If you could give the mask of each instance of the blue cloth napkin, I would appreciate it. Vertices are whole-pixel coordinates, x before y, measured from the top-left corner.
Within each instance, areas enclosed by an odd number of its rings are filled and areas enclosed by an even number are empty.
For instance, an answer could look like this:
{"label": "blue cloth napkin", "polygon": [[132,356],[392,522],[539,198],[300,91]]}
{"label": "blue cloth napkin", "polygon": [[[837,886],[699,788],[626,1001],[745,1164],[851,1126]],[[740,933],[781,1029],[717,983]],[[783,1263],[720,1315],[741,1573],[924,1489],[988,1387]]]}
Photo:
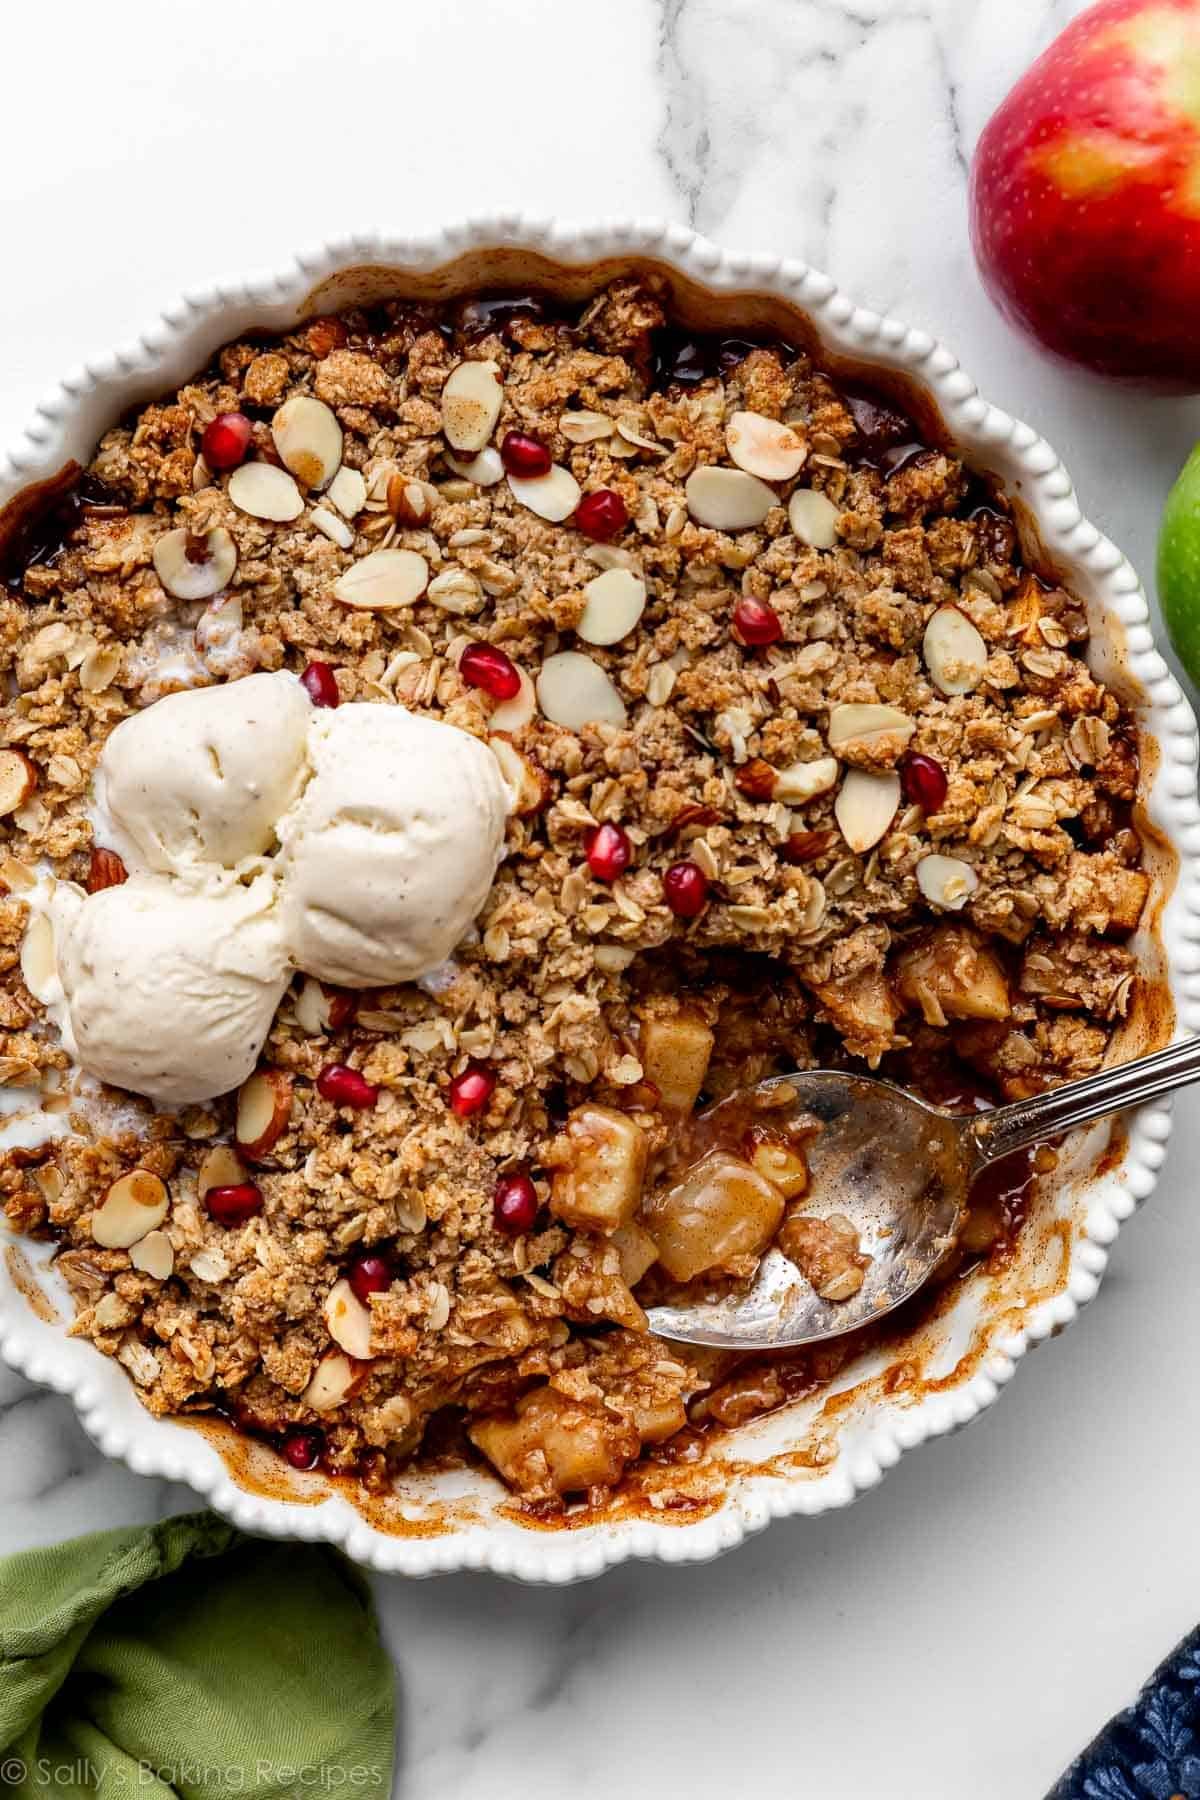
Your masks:
{"label": "blue cloth napkin", "polygon": [[1200,1626],[1155,1670],[1131,1706],[1115,1716],[1054,1786],[1046,1800],[1200,1800]]}

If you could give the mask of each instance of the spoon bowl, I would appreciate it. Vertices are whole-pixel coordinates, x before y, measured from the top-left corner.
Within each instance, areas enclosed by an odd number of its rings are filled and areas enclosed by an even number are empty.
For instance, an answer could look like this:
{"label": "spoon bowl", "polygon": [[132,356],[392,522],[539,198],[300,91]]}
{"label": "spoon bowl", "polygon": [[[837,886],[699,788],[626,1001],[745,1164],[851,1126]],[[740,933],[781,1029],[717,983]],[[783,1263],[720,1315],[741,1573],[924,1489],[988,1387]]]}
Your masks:
{"label": "spoon bowl", "polygon": [[[795,1098],[788,1110],[810,1115],[820,1126],[806,1142],[811,1201],[804,1209],[807,1216],[843,1215],[857,1229],[861,1250],[872,1259],[861,1288],[849,1300],[824,1300],[778,1248],[766,1251],[750,1290],[689,1305],[649,1309],[650,1329],[659,1335],[718,1348],[783,1348],[837,1336],[876,1321],[914,1294],[955,1243],[971,1179],[982,1162],[961,1128],[964,1121],[887,1083],[856,1074],[822,1069],[773,1079],[754,1091],[768,1102],[772,1119],[782,1116],[781,1093],[790,1087]],[[726,1101],[703,1116],[707,1129],[718,1131]]]}
{"label": "spoon bowl", "polygon": [[833,1338],[875,1322],[916,1293],[956,1245],[972,1180],[987,1163],[1200,1079],[1200,1038],[1188,1038],[1152,1055],[985,1113],[963,1116],[941,1109],[887,1082],[859,1074],[828,1070],[795,1072],[733,1095],[698,1117],[691,1135],[703,1143],[721,1139],[723,1125],[760,1110],[777,1120],[798,1113],[811,1117],[815,1128],[804,1144],[810,1179],[802,1213],[808,1218],[842,1214],[858,1232],[861,1251],[871,1259],[859,1291],[844,1300],[825,1300],[777,1246],[765,1251],[750,1289],[648,1310],[649,1330],[664,1338],[731,1350],[780,1350]]}

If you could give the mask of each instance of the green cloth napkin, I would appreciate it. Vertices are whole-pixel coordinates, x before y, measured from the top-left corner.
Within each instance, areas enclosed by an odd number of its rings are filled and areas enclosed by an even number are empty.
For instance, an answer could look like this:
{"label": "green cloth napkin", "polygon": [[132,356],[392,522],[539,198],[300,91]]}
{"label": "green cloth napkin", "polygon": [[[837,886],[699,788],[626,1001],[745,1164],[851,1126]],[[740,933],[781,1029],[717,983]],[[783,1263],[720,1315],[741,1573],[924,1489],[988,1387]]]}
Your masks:
{"label": "green cloth napkin", "polygon": [[198,1513],[139,1528],[105,1532],[0,1560],[0,1792],[29,1800],[124,1800],[252,1795],[265,1800],[391,1793],[394,1681],[365,1585],[338,1554],[326,1548],[250,1539],[210,1514]]}

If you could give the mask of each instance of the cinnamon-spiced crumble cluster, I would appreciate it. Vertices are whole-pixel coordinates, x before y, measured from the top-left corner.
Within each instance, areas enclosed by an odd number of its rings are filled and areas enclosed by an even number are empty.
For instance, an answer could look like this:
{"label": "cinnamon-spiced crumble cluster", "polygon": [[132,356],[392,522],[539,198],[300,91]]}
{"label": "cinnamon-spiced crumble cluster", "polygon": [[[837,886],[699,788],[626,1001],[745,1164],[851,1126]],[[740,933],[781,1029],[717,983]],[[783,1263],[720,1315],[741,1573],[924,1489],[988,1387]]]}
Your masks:
{"label": "cinnamon-spiced crumble cluster", "polygon": [[[0,605],[4,673],[0,981],[4,1083],[42,1091],[54,1134],[0,1160],[10,1224],[52,1238],[80,1311],[72,1329],[120,1360],[153,1412],[224,1410],[292,1459],[382,1482],[436,1430],[535,1500],[614,1487],[637,1457],[707,1419],[728,1424],[783,1396],[769,1381],[741,1390],[733,1363],[648,1337],[641,1302],[673,1280],[641,1200],[684,1113],[776,1071],[842,1060],[922,1081],[951,1069],[1008,1098],[1096,1069],[1138,979],[1127,947],[1149,886],[1129,814],[1139,775],[1133,721],[1084,661],[1089,626],[1078,600],[1024,568],[1006,507],[886,400],[842,389],[803,352],[680,337],[652,287],[624,279],[568,319],[540,302],[469,302],[440,313],[399,301],[226,347],[199,377],[107,432],[81,482],[15,547]],[[93,834],[92,773],[112,727],[169,692],[284,668],[302,672],[317,704],[360,700],[432,714],[492,743],[515,800],[504,859],[474,936],[420,984],[346,995],[299,978],[278,1012],[251,1094],[175,1115],[79,1080],[21,972],[27,890],[39,864],[92,889],[124,879],[120,858]],[[857,1253],[788,1218],[792,1241],[844,1288]],[[121,1224],[141,1204],[153,1231]]]}

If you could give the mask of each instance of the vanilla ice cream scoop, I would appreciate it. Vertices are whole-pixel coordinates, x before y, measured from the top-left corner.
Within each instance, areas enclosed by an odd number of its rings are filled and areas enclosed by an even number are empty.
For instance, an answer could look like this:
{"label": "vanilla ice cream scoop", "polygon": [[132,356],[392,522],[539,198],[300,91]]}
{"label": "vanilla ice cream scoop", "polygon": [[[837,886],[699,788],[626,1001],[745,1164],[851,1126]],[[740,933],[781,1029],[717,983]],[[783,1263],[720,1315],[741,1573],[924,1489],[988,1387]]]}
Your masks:
{"label": "vanilla ice cream scoop", "polygon": [[105,744],[98,773],[98,800],[151,869],[183,873],[201,861],[228,868],[271,849],[278,817],[300,793],[306,764],[305,738],[313,708],[298,680],[288,673],[259,673],[216,687],[175,693],[119,723]]}
{"label": "vanilla ice cream scoop", "polygon": [[266,872],[247,884],[225,877],[192,884],[155,874],[143,874],[87,897],[60,891],[51,910],[57,978],[65,1002],[73,1048],[84,1068],[102,1080],[173,1107],[208,1100],[241,1084],[253,1070],[291,973],[278,926],[275,886]]}
{"label": "vanilla ice cream scoop", "polygon": [[466,933],[487,897],[502,852],[509,800],[496,760],[485,744],[457,727],[392,706],[356,703],[314,713],[309,728],[310,777],[299,799],[279,822],[282,926],[287,949],[297,967],[322,980],[353,988],[410,981],[443,961]]}

